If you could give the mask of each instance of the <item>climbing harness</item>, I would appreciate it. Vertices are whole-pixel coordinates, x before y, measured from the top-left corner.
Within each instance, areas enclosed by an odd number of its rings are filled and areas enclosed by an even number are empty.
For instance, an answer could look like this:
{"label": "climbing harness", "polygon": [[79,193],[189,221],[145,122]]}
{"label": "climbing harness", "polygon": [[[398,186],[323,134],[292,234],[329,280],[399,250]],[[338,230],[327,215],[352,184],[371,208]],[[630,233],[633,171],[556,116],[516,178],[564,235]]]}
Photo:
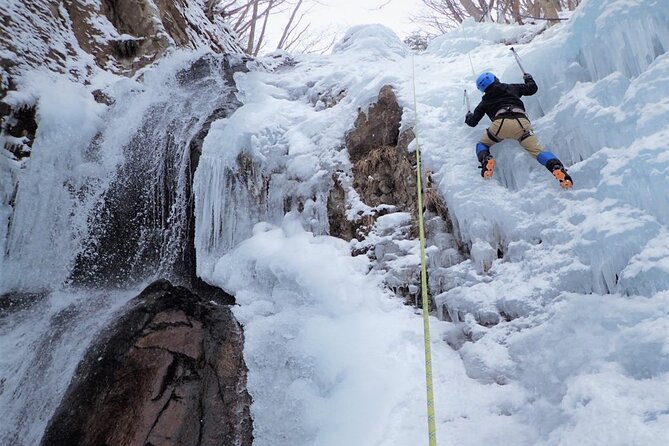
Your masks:
{"label": "climbing harness", "polygon": [[423,215],[423,198],[421,164],[421,158],[419,141],[417,104],[416,91],[416,81],[414,56],[412,55],[414,105],[415,121],[414,130],[416,142],[417,178],[417,193],[421,267],[421,286],[422,308],[424,331],[425,364],[426,376],[427,411],[428,421],[429,446],[436,446],[436,432],[432,369],[431,349],[429,315],[429,306],[427,284],[427,277],[425,247],[425,235]]}
{"label": "climbing harness", "polygon": [[503,140],[497,137],[497,133],[499,133],[499,131],[495,134],[492,133],[488,127],[486,130],[486,132],[487,134],[490,139],[496,143],[498,143],[502,141]]}
{"label": "climbing harness", "polygon": [[530,127],[530,129],[526,129],[521,122],[519,118],[515,118],[521,128],[524,132],[518,140],[520,142],[521,142],[530,137],[533,136],[533,131]]}
{"label": "climbing harness", "polygon": [[510,107],[504,107],[500,109],[496,112],[494,116],[495,118],[500,117],[504,114],[521,114],[525,116],[526,116],[526,111],[523,109],[518,107],[514,107],[508,106]]}

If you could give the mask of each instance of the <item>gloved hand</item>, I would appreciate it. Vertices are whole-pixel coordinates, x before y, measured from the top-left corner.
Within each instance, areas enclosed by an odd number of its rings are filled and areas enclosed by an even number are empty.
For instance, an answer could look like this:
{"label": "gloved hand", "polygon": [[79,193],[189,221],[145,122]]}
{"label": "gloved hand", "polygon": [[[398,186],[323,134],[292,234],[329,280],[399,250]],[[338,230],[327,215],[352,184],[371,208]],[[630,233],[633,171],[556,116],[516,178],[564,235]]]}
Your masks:
{"label": "gloved hand", "polygon": [[524,73],[523,78],[525,82],[527,82],[533,80],[533,79],[532,75],[528,73]]}
{"label": "gloved hand", "polygon": [[472,112],[468,112],[466,115],[465,119],[465,123],[467,123],[473,118],[473,114]]}

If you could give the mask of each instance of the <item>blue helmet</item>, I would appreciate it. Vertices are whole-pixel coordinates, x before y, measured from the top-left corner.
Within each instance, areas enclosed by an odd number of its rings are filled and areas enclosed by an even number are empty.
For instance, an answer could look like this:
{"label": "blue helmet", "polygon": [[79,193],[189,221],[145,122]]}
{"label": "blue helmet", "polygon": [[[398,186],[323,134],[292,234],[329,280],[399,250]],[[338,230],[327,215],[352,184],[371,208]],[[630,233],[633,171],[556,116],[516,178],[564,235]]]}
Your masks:
{"label": "blue helmet", "polygon": [[489,72],[484,72],[477,77],[476,83],[477,87],[481,92],[485,92],[486,89],[498,79],[493,73]]}

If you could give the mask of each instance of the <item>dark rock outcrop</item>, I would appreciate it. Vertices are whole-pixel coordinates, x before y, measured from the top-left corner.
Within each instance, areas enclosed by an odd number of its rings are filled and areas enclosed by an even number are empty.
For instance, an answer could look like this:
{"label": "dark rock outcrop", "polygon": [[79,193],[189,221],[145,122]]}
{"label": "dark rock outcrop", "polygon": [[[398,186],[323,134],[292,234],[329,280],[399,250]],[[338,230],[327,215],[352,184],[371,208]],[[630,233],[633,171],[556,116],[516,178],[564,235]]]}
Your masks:
{"label": "dark rock outcrop", "polygon": [[380,146],[369,151],[367,155],[354,164],[353,168],[354,178],[354,186],[366,204],[374,207],[384,204],[395,206],[398,210],[415,213],[415,204],[417,193],[415,172],[411,162],[412,154],[391,146]]}
{"label": "dark rock outcrop", "polygon": [[341,183],[339,176],[344,174],[340,172],[333,175],[333,184],[330,190],[327,203],[329,230],[330,235],[346,240],[352,240],[355,236],[355,230],[354,223],[347,218],[346,211],[346,192]]}
{"label": "dark rock outcrop", "polygon": [[345,194],[336,178],[328,203],[328,209],[330,220],[331,235],[351,240],[352,233],[360,241],[370,231],[377,217],[392,211],[409,212],[416,215],[416,201],[415,155],[407,151],[408,144],[414,139],[414,133],[410,130],[400,134],[402,111],[392,87],[386,84],[380,91],[377,101],[369,107],[367,113],[360,111],[352,130],[346,134],[345,140],[352,165],[352,186],[365,204],[373,208],[372,214],[364,216],[355,222],[346,222],[340,203],[345,203]]}
{"label": "dark rock outcrop", "polygon": [[6,104],[0,102],[0,131],[9,137],[5,144],[4,148],[14,155],[15,159],[21,159],[29,156],[37,129],[36,116],[36,106],[27,106],[13,110]]}
{"label": "dark rock outcrop", "polygon": [[[415,152],[409,151],[409,146],[416,136],[411,129],[401,132],[402,109],[391,86],[386,84],[380,91],[377,101],[369,107],[367,113],[359,112],[354,127],[345,137],[346,145],[352,165],[350,174],[341,172],[334,176],[328,203],[328,213],[331,235],[350,240],[355,236],[352,255],[367,255],[373,262],[373,269],[385,271],[385,284],[398,295],[404,298],[406,303],[420,304],[420,274],[418,264],[405,263],[402,267],[397,267],[397,258],[412,255],[405,240],[418,238],[418,219],[416,165]],[[453,234],[453,226],[445,203],[433,181],[431,172],[425,171],[423,177],[423,201],[427,246],[438,246],[438,254],[431,255],[430,262],[431,275],[428,282],[430,295],[440,294],[446,285],[442,279],[446,268],[461,260],[463,251]],[[346,208],[350,196],[361,200],[368,208],[363,208],[353,220]],[[378,226],[377,222],[383,215],[400,212],[406,214],[396,219],[392,227]],[[430,299],[430,308],[435,308],[434,301]]]}
{"label": "dark rock outcrop", "polygon": [[177,446],[251,445],[253,440],[250,413],[251,398],[246,390],[247,369],[242,357],[243,333],[228,307],[208,296],[203,298],[163,280],[153,283],[131,302],[129,310],[101,335],[99,339],[88,351],[78,368],[62,402],[49,423],[41,445],[116,446],[173,445]]}
{"label": "dark rock outcrop", "polygon": [[411,130],[400,133],[402,109],[391,86],[386,84],[380,91],[377,101],[370,106],[367,113],[360,111],[354,125],[354,129],[347,133],[345,141],[353,167],[353,186],[365,204],[374,207],[382,205],[395,206],[396,210],[415,214],[416,184],[415,171],[415,155],[406,149],[415,136]]}
{"label": "dark rock outcrop", "polygon": [[399,105],[395,94],[391,86],[387,85],[380,90],[377,102],[370,107],[367,113],[360,111],[354,125],[354,129],[346,135],[345,141],[348,149],[351,161],[355,163],[367,155],[371,150],[383,146],[397,146],[400,132],[400,126],[402,114],[402,109]]}

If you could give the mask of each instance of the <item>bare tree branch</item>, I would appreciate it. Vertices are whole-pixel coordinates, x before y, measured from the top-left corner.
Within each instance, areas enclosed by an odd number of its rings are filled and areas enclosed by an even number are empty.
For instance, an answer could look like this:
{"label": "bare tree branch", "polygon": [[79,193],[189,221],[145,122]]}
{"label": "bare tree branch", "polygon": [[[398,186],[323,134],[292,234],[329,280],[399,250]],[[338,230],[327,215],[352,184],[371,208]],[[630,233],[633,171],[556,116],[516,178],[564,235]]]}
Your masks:
{"label": "bare tree branch", "polygon": [[416,23],[420,23],[437,32],[442,33],[462,22],[466,17],[471,17],[478,21],[486,20],[502,23],[513,23],[524,24],[523,18],[531,18],[543,20],[547,20],[553,24],[560,20],[559,13],[566,10],[573,10],[580,4],[582,0],[422,0],[429,12],[417,15],[411,18]]}
{"label": "bare tree branch", "polygon": [[259,51],[262,46],[266,30],[267,24],[274,0],[270,0],[267,8],[264,13],[264,19],[262,29],[255,49],[253,53],[254,56],[257,56]]}
{"label": "bare tree branch", "polygon": [[253,2],[253,6],[252,19],[251,17],[249,36],[246,53],[252,55],[254,46],[255,38],[255,33],[256,25],[258,18],[258,4],[260,0],[256,0]]}
{"label": "bare tree branch", "polygon": [[303,0],[299,0],[292,12],[288,22],[285,27],[282,35],[277,46],[277,49],[283,49],[284,46],[293,21],[301,5]]}

